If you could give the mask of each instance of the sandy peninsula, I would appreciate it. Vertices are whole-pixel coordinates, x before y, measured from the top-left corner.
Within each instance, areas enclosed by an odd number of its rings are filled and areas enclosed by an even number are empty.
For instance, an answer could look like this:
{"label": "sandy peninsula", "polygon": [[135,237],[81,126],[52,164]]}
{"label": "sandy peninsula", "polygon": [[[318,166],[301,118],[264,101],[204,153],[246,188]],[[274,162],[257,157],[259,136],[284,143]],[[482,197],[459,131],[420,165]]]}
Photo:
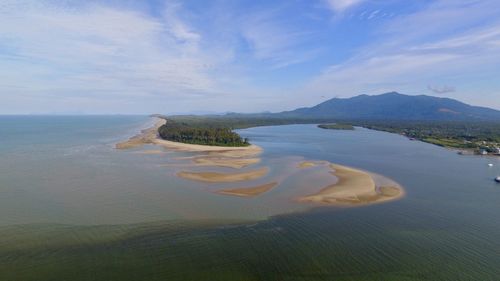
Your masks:
{"label": "sandy peninsula", "polygon": [[325,187],[315,194],[306,196],[299,198],[299,202],[307,202],[333,204],[352,205],[361,205],[393,200],[403,196],[403,190],[398,185],[390,186],[377,186],[372,176],[368,173],[357,169],[335,164],[329,164],[332,169],[332,173],[337,179],[336,183]]}
{"label": "sandy peninsula", "polygon": [[158,129],[168,121],[162,118],[157,118],[158,120],[153,127],[141,131],[141,133],[132,137],[126,141],[115,144],[117,149],[127,149],[139,147],[146,144],[153,144],[172,150],[190,152],[206,152],[216,156],[237,158],[255,156],[261,153],[262,149],[256,145],[252,145],[241,147],[212,146],[206,145],[189,144],[164,140],[159,137],[158,133]]}
{"label": "sandy peninsula", "polygon": [[189,172],[183,171],[176,174],[182,178],[204,182],[214,183],[233,182],[245,181],[254,180],[260,178],[264,176],[269,172],[269,168],[263,167],[258,169],[244,172],[236,173],[229,173],[207,172]]}
{"label": "sandy peninsula", "polygon": [[262,194],[266,192],[267,192],[279,184],[276,182],[272,182],[270,183],[264,184],[252,187],[240,188],[228,189],[224,189],[216,191],[215,193],[225,195],[237,196],[242,197],[254,197]]}
{"label": "sandy peninsula", "polygon": [[161,119],[159,119],[155,124],[153,127],[142,130],[139,134],[134,136],[127,140],[116,144],[115,147],[118,149],[129,149],[138,147],[142,146],[146,144],[153,144],[155,139],[158,138],[158,133],[157,133],[160,126],[162,126],[165,122],[165,120]]}

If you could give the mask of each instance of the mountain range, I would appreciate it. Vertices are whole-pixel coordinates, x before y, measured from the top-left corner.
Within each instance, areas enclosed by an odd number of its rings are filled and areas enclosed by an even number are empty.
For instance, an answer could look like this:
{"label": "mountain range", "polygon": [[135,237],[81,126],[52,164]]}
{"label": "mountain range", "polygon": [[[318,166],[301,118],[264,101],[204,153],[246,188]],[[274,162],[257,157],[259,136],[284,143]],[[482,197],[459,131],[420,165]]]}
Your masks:
{"label": "mountain range", "polygon": [[321,103],[316,106],[300,108],[290,111],[286,111],[278,113],[261,114],[269,117],[290,118],[336,119],[359,119],[382,120],[410,120],[433,121],[500,121],[500,111],[489,108],[469,105],[453,99],[423,95],[411,96],[393,92],[377,95],[361,95],[350,98],[334,98]]}

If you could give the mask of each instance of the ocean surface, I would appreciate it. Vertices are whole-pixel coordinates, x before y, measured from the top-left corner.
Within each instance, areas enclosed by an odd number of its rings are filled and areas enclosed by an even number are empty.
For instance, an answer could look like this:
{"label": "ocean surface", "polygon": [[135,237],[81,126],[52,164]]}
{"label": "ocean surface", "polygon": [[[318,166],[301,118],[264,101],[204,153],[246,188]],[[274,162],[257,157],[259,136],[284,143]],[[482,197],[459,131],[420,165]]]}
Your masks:
{"label": "ocean surface", "polygon": [[[0,116],[0,280],[205,280],[208,275],[214,280],[499,280],[500,272],[500,187],[492,179],[500,174],[500,157],[462,156],[451,150],[408,139],[398,135],[358,128],[354,131],[324,130],[312,125],[291,125],[250,128],[237,132],[264,149],[261,166],[269,166],[271,171],[261,183],[279,179],[280,185],[257,198],[241,198],[214,194],[213,190],[231,186],[227,184],[202,184],[175,177],[178,171],[194,169],[178,161],[194,154],[167,151],[161,154],[142,154],[142,150],[159,149],[153,146],[129,150],[115,150],[114,144],[151,125],[153,120],[144,116]],[[340,207],[318,206],[296,202],[297,196],[308,194],[328,184],[307,173],[292,173],[295,164],[304,160],[325,160],[380,174],[397,181],[407,193],[401,200],[361,207]]]}

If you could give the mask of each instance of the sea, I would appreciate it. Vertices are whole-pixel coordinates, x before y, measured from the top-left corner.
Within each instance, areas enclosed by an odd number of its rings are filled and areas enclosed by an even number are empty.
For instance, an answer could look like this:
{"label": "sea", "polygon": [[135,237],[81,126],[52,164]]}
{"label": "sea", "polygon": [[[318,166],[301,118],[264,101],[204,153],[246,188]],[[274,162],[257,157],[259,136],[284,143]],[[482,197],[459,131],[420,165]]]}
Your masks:
{"label": "sea", "polygon": [[[262,148],[261,163],[245,169],[268,166],[270,173],[256,183],[279,181],[279,186],[253,199],[220,195],[213,191],[223,188],[244,187],[246,183],[199,183],[176,177],[178,171],[196,171],[202,168],[188,165],[194,153],[170,151],[150,145],[128,150],[115,149],[116,143],[127,139],[153,124],[154,120],[147,116],[118,116],[0,116],[0,280],[471,280],[500,280],[500,185],[492,180],[500,174],[500,157],[460,155],[456,151],[409,139],[400,135],[359,128],[352,130],[326,130],[310,124],[257,127],[236,131]],[[326,161],[357,168],[390,178],[404,188],[405,196],[398,200],[373,205],[352,207],[307,204],[295,200],[329,185],[328,180],[296,169],[297,163],[310,160]],[[230,172],[231,168],[216,168],[221,172]]]}

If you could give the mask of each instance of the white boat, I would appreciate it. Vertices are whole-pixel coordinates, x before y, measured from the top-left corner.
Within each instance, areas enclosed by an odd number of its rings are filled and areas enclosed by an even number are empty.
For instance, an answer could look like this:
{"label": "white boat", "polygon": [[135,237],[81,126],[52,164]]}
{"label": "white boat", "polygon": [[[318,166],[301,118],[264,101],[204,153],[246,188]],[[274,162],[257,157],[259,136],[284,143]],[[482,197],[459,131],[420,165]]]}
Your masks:
{"label": "white boat", "polygon": [[499,176],[495,178],[495,181],[498,183],[500,183],[500,176]]}
{"label": "white boat", "polygon": [[492,167],[494,165],[490,163],[490,164],[487,165],[490,167]]}

